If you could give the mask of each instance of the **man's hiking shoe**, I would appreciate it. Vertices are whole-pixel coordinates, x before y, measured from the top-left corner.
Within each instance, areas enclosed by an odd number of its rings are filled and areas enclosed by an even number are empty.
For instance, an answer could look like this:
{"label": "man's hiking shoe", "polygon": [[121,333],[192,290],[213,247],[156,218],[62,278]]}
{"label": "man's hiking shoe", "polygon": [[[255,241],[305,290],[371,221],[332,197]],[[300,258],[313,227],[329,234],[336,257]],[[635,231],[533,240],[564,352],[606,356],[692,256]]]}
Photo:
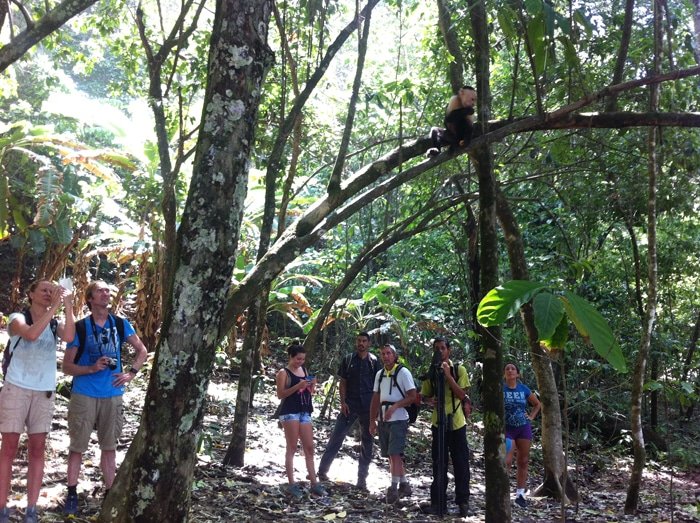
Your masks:
{"label": "man's hiking shoe", "polygon": [[295,499],[300,499],[303,497],[303,493],[301,489],[298,484],[294,483],[296,484],[289,484],[285,487],[285,491],[287,495]]}
{"label": "man's hiking shoe", "polygon": [[11,512],[10,510],[7,506],[0,510],[0,523],[9,523]]}
{"label": "man's hiking shoe", "polygon": [[328,496],[328,493],[324,487],[319,483],[317,483],[311,487],[311,493],[314,495],[322,497]]}
{"label": "man's hiking shoe", "polygon": [[399,494],[398,489],[396,485],[391,485],[388,489],[386,495],[386,503],[389,504],[393,504],[397,502],[399,498]]}
{"label": "man's hiking shoe", "polygon": [[403,482],[399,484],[398,491],[399,497],[410,497],[412,494],[412,489],[410,483],[407,482]]}
{"label": "man's hiking shoe", "polygon": [[365,492],[368,491],[366,480],[363,478],[357,480],[356,487],[357,489]]}
{"label": "man's hiking shoe", "polygon": [[319,471],[317,475],[318,480],[326,482],[329,481],[329,476],[328,478],[327,472],[323,472]]}
{"label": "man's hiking shoe", "polygon": [[423,514],[434,515],[439,515],[442,513],[443,516],[449,514],[446,507],[443,508],[441,513],[438,505],[428,504],[424,504],[426,505],[421,505],[420,509]]}
{"label": "man's hiking shoe", "polygon": [[38,523],[38,516],[36,507],[32,507],[28,507],[25,513],[24,522],[25,523]]}
{"label": "man's hiking shoe", "polygon": [[64,505],[64,514],[69,515],[75,515],[78,511],[78,495],[69,493],[66,498]]}
{"label": "man's hiking shoe", "polygon": [[527,502],[525,498],[522,494],[516,495],[515,502],[519,507],[523,508],[527,508]]}
{"label": "man's hiking shoe", "polygon": [[470,516],[471,514],[468,503],[461,503],[463,504],[459,504],[459,515],[461,518],[465,518]]}

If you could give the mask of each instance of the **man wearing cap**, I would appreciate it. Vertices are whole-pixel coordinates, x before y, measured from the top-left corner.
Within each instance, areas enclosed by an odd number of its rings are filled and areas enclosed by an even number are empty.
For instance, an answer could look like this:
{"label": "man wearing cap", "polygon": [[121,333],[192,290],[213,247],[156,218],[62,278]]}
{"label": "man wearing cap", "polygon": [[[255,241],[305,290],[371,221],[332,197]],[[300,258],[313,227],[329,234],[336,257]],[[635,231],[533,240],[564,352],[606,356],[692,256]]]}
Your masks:
{"label": "man wearing cap", "polygon": [[[384,368],[377,372],[375,379],[374,390],[370,412],[370,432],[374,435],[378,430],[381,455],[389,458],[389,468],[391,475],[391,484],[387,491],[386,502],[393,505],[400,497],[411,496],[411,487],[407,480],[403,456],[407,436],[409,415],[405,407],[413,403],[416,398],[416,390],[413,378],[409,370],[398,363],[398,356],[396,348],[390,344],[386,344],[382,347],[380,355]],[[377,418],[380,422],[377,428]]]}

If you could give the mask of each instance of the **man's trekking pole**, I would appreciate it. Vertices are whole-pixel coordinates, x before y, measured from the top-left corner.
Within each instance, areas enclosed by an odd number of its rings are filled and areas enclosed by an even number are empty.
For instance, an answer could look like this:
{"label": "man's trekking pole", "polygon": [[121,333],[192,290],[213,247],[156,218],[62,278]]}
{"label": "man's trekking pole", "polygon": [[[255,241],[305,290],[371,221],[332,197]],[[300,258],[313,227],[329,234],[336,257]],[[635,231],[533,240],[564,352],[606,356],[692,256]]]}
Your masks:
{"label": "man's trekking pole", "polygon": [[433,374],[435,378],[435,383],[437,422],[436,439],[437,457],[436,478],[434,478],[437,488],[438,516],[443,517],[446,507],[446,486],[445,481],[446,477],[446,432],[447,428],[445,410],[445,382],[440,351],[435,351],[433,357]]}

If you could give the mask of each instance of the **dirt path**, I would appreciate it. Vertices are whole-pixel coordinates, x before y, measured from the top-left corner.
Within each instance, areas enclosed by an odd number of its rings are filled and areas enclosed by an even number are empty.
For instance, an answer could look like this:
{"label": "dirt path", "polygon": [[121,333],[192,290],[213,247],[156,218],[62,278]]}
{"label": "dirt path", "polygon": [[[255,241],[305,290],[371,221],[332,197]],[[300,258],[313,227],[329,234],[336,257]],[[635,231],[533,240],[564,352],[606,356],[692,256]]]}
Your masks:
{"label": "dirt path", "polygon": [[[329,496],[325,498],[306,497],[298,502],[291,502],[283,496],[280,487],[285,481],[284,464],[284,441],[281,429],[268,418],[276,406],[271,394],[258,394],[249,424],[246,466],[240,469],[224,468],[220,464],[227,448],[235,401],[235,387],[214,381],[210,387],[210,395],[193,491],[190,522],[244,521],[438,521],[436,517],[423,516],[418,509],[419,504],[429,499],[430,471],[430,434],[426,411],[410,430],[406,459],[408,472],[413,488],[413,496],[392,507],[383,504],[384,493],[389,482],[385,461],[377,459],[372,464],[368,483],[369,494],[357,491],[353,486],[356,475],[358,443],[349,437],[330,471]],[[572,476],[576,479],[582,500],[580,505],[566,508],[566,522],[634,521],[639,522],[700,522],[700,472],[674,472],[657,463],[648,463],[640,515],[634,517],[622,515],[630,458],[617,458],[607,451],[587,452],[583,456],[572,456]],[[66,400],[60,397],[51,434],[42,493],[39,503],[43,522],[64,521],[61,512],[65,488],[65,474],[67,450]],[[80,516],[71,520],[78,522],[95,521],[103,495],[99,470],[99,457],[95,441],[86,455],[79,487],[81,506]],[[469,442],[472,450],[471,469],[472,516],[461,521],[479,522],[484,520],[484,488],[481,428],[477,414],[469,427]],[[529,497],[530,505],[526,510],[513,505],[513,521],[526,523],[561,521],[560,506],[551,500]],[[143,396],[144,377],[140,376],[125,397],[127,422],[117,458],[121,461],[136,430]],[[26,459],[26,449],[23,445],[15,465],[10,506],[24,507]],[[316,454],[321,454],[333,422],[315,420]],[[534,488],[539,480],[541,449],[535,440],[529,487]],[[298,479],[305,478],[303,458],[298,456],[295,462]],[[460,519],[451,513],[445,519]],[[13,521],[21,521],[18,515]]]}

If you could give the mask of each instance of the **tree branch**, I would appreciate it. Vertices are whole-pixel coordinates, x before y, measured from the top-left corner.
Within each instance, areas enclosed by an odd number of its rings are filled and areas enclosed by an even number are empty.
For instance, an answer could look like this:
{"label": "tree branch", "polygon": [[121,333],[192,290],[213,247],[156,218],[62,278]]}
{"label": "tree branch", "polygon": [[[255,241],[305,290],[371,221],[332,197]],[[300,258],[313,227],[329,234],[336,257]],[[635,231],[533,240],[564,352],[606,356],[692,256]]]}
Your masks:
{"label": "tree branch", "polygon": [[32,47],[38,43],[44,38],[59,28],[69,20],[95,3],[96,0],[66,0],[60,4],[41,18],[35,26],[29,27],[24,31],[18,34],[16,38],[10,43],[3,46],[0,50],[0,72],[4,71],[7,67],[19,59]]}

